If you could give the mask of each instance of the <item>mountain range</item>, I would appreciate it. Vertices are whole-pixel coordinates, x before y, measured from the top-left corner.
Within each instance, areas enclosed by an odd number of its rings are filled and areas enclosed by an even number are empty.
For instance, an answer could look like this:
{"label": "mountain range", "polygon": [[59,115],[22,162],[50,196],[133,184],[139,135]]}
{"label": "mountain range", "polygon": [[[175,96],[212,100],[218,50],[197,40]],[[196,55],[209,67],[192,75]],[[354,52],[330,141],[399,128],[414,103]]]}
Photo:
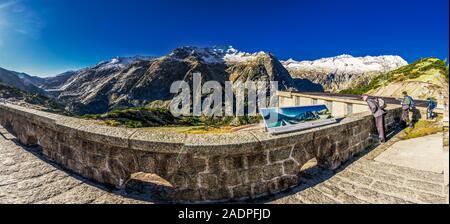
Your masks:
{"label": "mountain range", "polygon": [[278,60],[273,54],[267,52],[245,53],[228,46],[222,47],[215,47],[207,48],[187,47],[177,48],[168,54],[160,57],[117,57],[77,71],[69,71],[54,77],[41,78],[2,69],[0,71],[0,81],[25,91],[42,92],[56,99],[66,106],[66,110],[75,114],[93,114],[104,113],[111,110],[152,104],[157,105],[166,105],[173,97],[169,90],[172,82],[182,80],[192,83],[192,73],[197,72],[202,73],[203,82],[214,80],[222,84],[226,81],[279,81],[279,90],[307,91],[330,91],[335,92],[368,83],[373,77],[396,69],[408,63],[399,56],[362,57],[354,57],[347,55],[313,61],[305,61],[299,62],[292,59],[285,61]]}
{"label": "mountain range", "polygon": [[322,85],[325,91],[333,92],[337,92],[341,90],[352,88],[359,85],[367,83],[373,78],[378,75],[386,73],[408,64],[406,61],[399,56],[381,56],[375,57],[371,56],[363,57],[354,57],[350,55],[341,55],[336,57],[324,58],[313,61],[297,61],[290,59],[286,61],[282,61],[283,64],[294,78],[303,78]]}

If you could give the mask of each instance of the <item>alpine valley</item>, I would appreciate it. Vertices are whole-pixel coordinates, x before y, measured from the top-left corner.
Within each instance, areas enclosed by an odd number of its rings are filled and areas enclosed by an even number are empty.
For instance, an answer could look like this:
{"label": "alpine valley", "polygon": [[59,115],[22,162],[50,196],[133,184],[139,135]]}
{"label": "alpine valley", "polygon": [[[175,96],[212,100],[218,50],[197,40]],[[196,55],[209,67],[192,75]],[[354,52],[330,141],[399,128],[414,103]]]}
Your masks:
{"label": "alpine valley", "polygon": [[181,80],[192,82],[192,74],[199,71],[202,75],[202,82],[213,80],[223,84],[227,81],[235,82],[240,81],[278,81],[280,90],[287,90],[307,92],[339,92],[345,90],[357,88],[369,84],[374,78],[408,65],[400,56],[356,57],[345,55],[313,61],[298,61],[291,59],[284,61],[279,61],[272,53],[264,52],[248,53],[239,51],[230,46],[205,48],[191,47],[182,47],[160,57],[117,57],[80,70],[66,72],[53,77],[41,78],[0,68],[0,82],[6,85],[21,91],[44,95],[62,104],[67,112],[80,115],[87,114],[101,114],[109,111],[133,107],[149,106],[154,107],[166,107],[174,95],[170,94],[170,87],[173,82]]}

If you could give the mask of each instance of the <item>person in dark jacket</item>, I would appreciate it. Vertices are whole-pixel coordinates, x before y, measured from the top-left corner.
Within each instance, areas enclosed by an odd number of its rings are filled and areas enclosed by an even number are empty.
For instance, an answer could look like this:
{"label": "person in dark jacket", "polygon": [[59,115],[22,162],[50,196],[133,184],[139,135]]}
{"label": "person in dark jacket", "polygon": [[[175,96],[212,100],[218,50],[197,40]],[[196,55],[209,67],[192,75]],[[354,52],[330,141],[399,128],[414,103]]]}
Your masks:
{"label": "person in dark jacket", "polygon": [[384,122],[386,112],[382,109],[381,108],[378,103],[377,100],[370,98],[369,95],[365,94],[360,97],[365,101],[366,101],[372,113],[375,118],[375,122],[379,136],[379,139],[381,143],[385,143],[386,142],[385,125],[385,120]]}
{"label": "person in dark jacket", "polygon": [[433,111],[436,107],[438,105],[436,105],[437,103],[430,97],[428,97],[427,102],[427,119],[433,119],[434,117],[434,115]]}

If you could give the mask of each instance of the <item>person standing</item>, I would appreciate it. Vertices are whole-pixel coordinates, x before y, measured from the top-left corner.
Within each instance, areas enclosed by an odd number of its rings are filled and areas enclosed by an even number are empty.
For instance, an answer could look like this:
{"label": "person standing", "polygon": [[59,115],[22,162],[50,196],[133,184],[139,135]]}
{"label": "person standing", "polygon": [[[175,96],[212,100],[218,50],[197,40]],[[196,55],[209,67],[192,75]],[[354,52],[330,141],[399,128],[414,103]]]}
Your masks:
{"label": "person standing", "polygon": [[412,119],[410,119],[410,111],[413,111],[414,109],[414,102],[412,98],[412,97],[409,96],[406,91],[402,93],[404,98],[403,97],[402,104],[402,120],[408,127],[412,128],[414,125],[412,121]]}
{"label": "person standing", "polygon": [[379,139],[381,143],[385,143],[386,142],[385,125],[385,120],[384,122],[386,112],[382,108],[379,104],[377,100],[375,99],[370,98],[368,94],[363,94],[361,98],[367,103],[372,113],[375,118],[375,122],[379,136]]}
{"label": "person standing", "polygon": [[427,119],[433,119],[434,115],[433,111],[436,107],[437,106],[435,101],[430,97],[428,97],[427,102]]}

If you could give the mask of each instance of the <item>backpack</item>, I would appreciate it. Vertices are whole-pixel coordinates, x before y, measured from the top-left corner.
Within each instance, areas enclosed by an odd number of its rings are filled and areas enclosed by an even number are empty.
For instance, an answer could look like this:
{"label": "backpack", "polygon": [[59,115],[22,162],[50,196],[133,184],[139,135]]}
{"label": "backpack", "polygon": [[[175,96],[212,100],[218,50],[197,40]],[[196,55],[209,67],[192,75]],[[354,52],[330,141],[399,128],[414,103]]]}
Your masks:
{"label": "backpack", "polygon": [[415,108],[415,103],[412,97],[408,96],[410,101],[409,109],[412,110]]}
{"label": "backpack", "polygon": [[432,100],[431,102],[430,100],[429,108],[431,109],[435,109],[437,105],[437,103],[436,102]]}
{"label": "backpack", "polygon": [[377,103],[380,109],[385,110],[387,106],[387,105],[384,99],[380,98],[377,98]]}

